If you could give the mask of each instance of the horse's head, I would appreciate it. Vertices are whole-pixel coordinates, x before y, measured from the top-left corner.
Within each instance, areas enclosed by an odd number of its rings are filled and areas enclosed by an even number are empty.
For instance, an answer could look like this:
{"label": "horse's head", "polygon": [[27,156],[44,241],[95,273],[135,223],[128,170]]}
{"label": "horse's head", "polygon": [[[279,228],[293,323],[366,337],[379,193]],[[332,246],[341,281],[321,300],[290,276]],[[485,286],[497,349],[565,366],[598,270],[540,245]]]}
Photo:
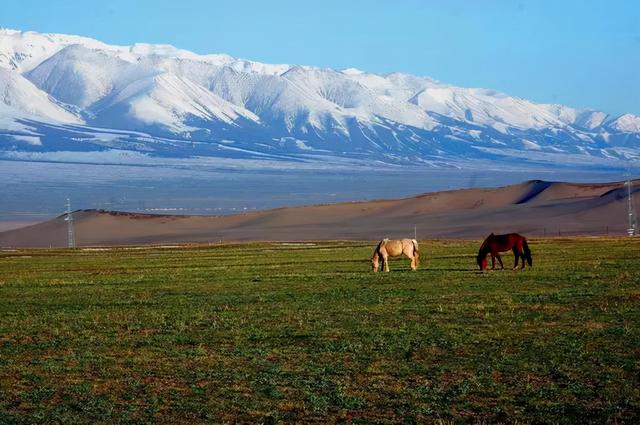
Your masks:
{"label": "horse's head", "polygon": [[477,263],[481,270],[486,269],[487,263],[486,258],[490,250],[489,246],[490,246],[492,238],[496,235],[492,232],[483,242],[480,248],[476,259]]}
{"label": "horse's head", "polygon": [[477,259],[477,263],[480,268],[480,270],[485,270],[487,266],[487,258],[486,260],[487,253],[481,250],[478,254]]}
{"label": "horse's head", "polygon": [[376,252],[371,259],[371,267],[372,271],[377,272],[379,271],[379,256]]}

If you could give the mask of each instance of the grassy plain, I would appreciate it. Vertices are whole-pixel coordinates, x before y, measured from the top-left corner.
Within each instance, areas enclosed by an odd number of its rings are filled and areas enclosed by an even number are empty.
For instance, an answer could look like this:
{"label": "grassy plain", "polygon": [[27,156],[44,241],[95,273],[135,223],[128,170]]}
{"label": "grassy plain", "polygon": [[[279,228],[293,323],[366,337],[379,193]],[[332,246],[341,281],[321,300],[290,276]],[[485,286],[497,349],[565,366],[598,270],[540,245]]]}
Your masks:
{"label": "grassy plain", "polygon": [[[368,262],[374,243],[265,244],[94,250],[25,250],[0,252],[0,423],[80,423],[337,422],[638,423],[640,418],[640,239],[533,239],[534,268],[523,271],[477,272],[474,262],[478,241],[438,241],[421,243],[422,267],[416,272],[408,272],[408,260],[392,260],[390,274],[370,274]],[[512,265],[512,257],[505,254],[505,265]]]}

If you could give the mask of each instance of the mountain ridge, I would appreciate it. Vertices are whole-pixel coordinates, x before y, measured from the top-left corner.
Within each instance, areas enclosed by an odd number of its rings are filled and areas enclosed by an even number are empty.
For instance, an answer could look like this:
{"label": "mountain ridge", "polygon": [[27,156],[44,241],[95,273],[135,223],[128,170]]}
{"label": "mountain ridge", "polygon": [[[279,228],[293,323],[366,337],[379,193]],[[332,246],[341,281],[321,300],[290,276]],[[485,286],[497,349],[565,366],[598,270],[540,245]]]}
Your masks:
{"label": "mountain ridge", "polygon": [[[541,163],[610,164],[640,160],[640,116],[629,114],[613,116],[604,112],[552,104],[540,104],[489,89],[455,87],[429,78],[400,73],[374,74],[354,69],[338,70],[300,65],[264,64],[220,54],[200,55],[168,45],[135,44],[130,46],[109,45],[87,37],[0,29],[0,90],[0,148],[0,156],[38,149],[43,152],[107,150],[114,147],[154,155],[182,157],[215,156],[215,149],[188,150],[188,143],[234,143],[238,149],[285,155],[303,155],[325,161],[328,154],[337,158],[348,156],[383,162],[432,164],[481,159]],[[81,125],[133,132],[111,143],[102,139],[97,146],[92,131],[82,132]],[[184,140],[185,145],[168,147],[153,140],[168,137]]]}

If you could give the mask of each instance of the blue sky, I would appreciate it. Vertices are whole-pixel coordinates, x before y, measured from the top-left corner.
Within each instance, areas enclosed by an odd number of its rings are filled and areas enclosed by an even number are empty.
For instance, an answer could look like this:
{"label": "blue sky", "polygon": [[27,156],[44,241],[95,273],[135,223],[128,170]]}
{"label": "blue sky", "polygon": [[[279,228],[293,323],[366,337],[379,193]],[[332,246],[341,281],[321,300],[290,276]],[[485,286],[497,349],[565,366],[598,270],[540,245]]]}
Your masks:
{"label": "blue sky", "polygon": [[298,0],[244,1],[184,0],[180,1],[112,0],[102,2],[51,0],[1,0],[0,26],[17,29],[85,35],[113,44],[130,44],[135,42],[166,43],[200,53],[226,53],[239,57],[272,63],[296,63],[341,69],[351,67],[379,73],[398,71],[427,76],[455,85],[491,88],[540,102],[560,103],[576,107],[588,107],[614,113],[630,112],[640,114],[640,1],[594,0],[531,1],[327,0],[308,2]]}

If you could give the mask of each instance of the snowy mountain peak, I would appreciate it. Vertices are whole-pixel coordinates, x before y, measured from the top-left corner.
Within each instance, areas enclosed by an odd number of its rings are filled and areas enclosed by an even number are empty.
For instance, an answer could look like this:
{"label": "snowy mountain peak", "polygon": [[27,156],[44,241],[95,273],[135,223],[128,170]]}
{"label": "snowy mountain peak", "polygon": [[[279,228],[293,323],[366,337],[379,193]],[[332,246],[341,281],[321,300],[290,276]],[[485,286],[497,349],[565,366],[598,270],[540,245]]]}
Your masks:
{"label": "snowy mountain peak", "polygon": [[355,68],[348,68],[343,70],[342,69],[342,73],[348,75],[358,75],[365,74],[365,72],[359,69]]}
{"label": "snowy mountain peak", "polygon": [[615,129],[623,132],[636,133],[640,132],[640,116],[635,115],[631,114],[624,114],[612,121],[609,126]]}

